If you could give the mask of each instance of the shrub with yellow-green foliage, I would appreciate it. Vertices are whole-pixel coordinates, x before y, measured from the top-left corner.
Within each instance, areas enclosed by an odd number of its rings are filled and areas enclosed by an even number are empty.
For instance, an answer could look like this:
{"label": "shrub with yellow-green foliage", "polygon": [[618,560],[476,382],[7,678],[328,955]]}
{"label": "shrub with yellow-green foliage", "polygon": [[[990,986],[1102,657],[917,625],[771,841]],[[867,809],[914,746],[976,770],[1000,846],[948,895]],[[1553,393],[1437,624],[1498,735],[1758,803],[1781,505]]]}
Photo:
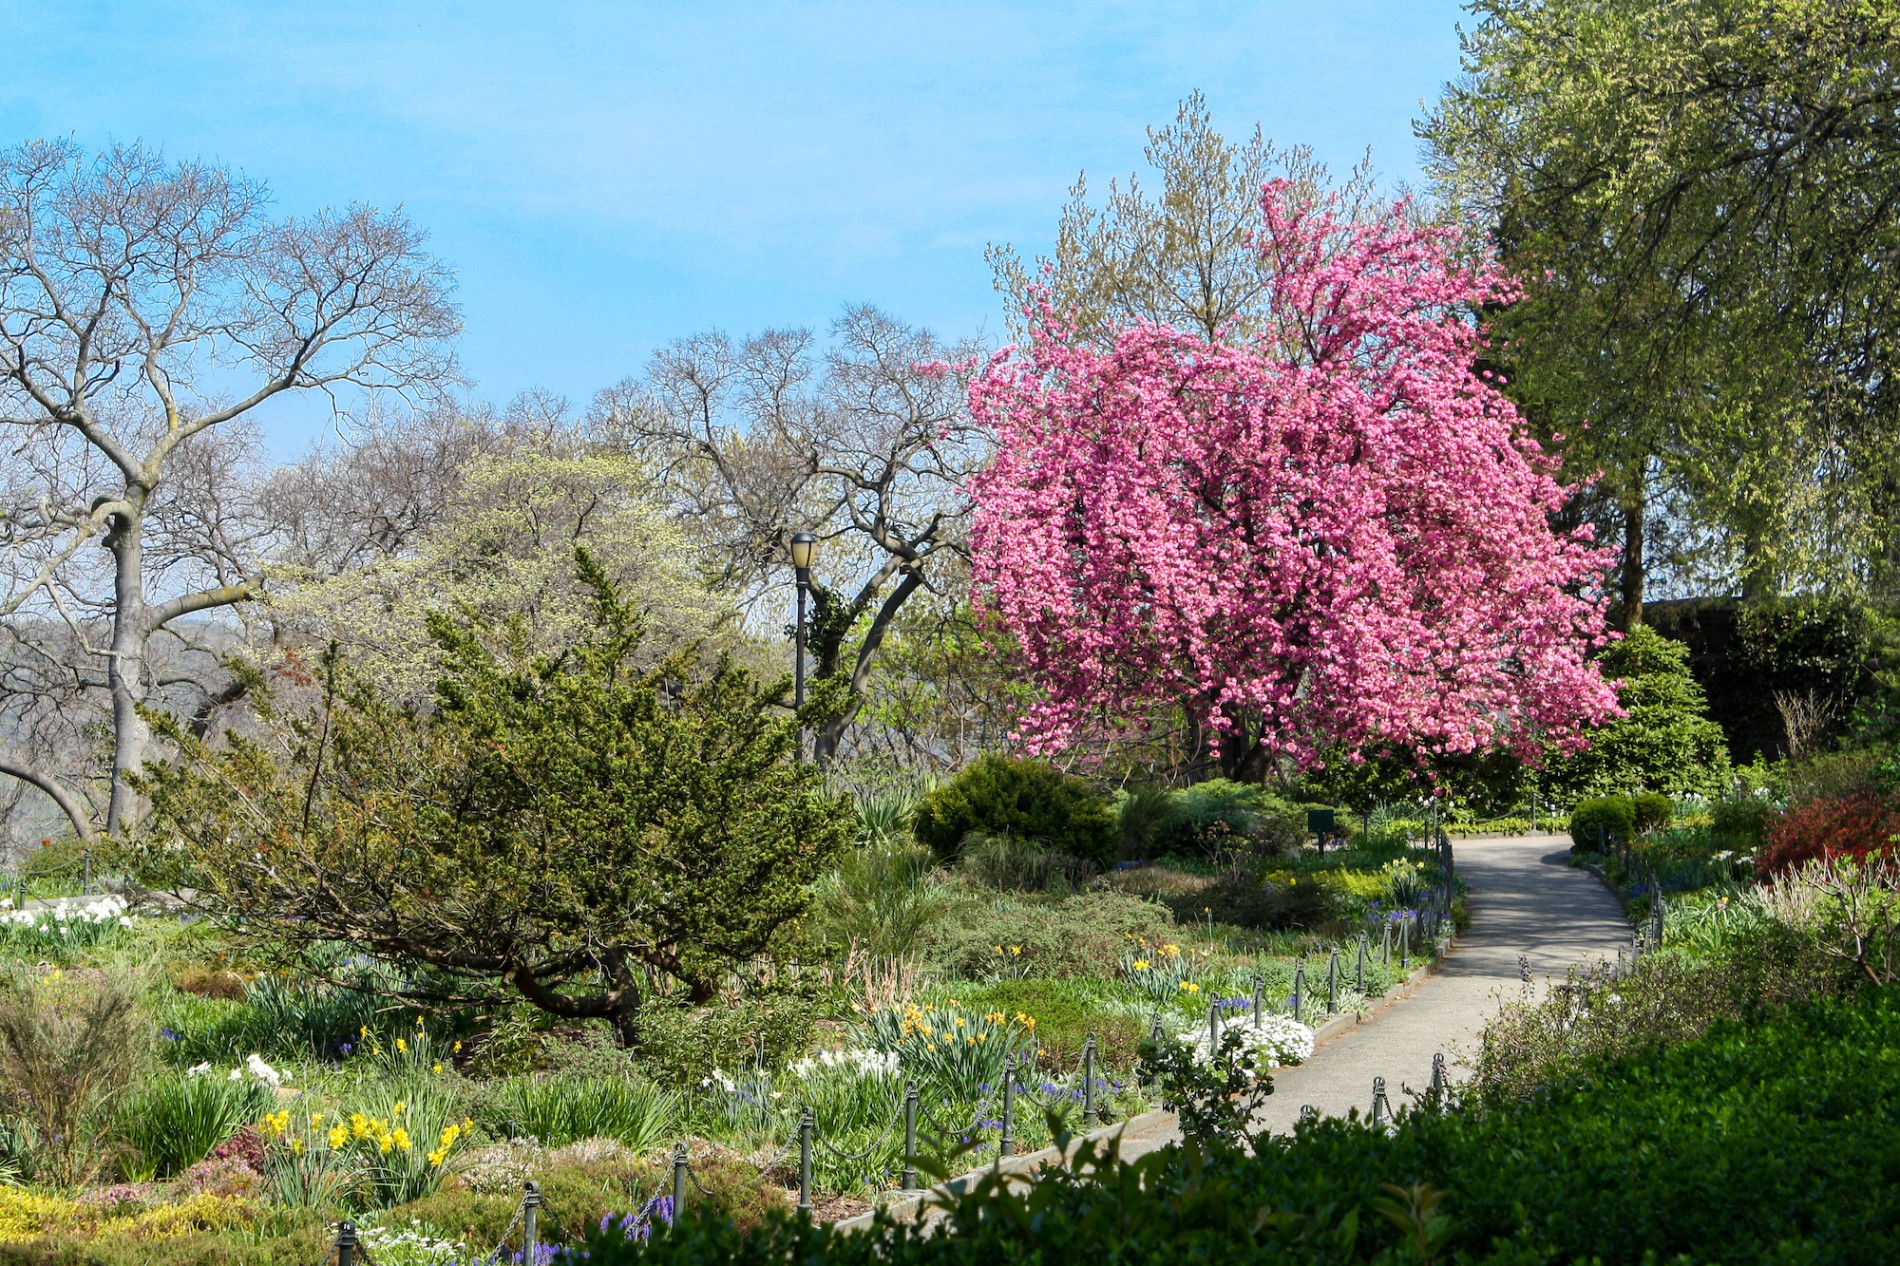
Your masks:
{"label": "shrub with yellow-green foliage", "polygon": [[127,1205],[93,1204],[22,1188],[0,1188],[0,1242],[21,1242],[54,1235],[80,1233],[93,1238],[123,1236],[145,1239],[163,1238],[193,1231],[221,1230],[254,1222],[260,1209],[256,1202],[206,1193],[188,1195],[174,1203],[159,1203],[125,1212]]}

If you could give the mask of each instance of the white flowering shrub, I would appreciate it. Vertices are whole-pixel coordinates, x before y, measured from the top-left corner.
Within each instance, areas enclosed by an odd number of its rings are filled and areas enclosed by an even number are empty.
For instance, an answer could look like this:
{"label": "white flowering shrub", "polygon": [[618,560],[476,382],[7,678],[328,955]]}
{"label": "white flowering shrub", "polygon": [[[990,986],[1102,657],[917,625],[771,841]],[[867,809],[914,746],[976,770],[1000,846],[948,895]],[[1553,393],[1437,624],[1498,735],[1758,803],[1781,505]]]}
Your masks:
{"label": "white flowering shrub", "polygon": [[[1270,1068],[1301,1063],[1312,1055],[1314,1044],[1314,1030],[1300,1021],[1285,1015],[1264,1015],[1257,1025],[1248,1014],[1221,1022],[1220,1030],[1223,1040],[1229,1032],[1240,1033],[1245,1049],[1253,1052],[1261,1067]],[[1204,1065],[1210,1062],[1210,1032],[1205,1024],[1179,1035],[1179,1040],[1191,1049],[1197,1062]]]}

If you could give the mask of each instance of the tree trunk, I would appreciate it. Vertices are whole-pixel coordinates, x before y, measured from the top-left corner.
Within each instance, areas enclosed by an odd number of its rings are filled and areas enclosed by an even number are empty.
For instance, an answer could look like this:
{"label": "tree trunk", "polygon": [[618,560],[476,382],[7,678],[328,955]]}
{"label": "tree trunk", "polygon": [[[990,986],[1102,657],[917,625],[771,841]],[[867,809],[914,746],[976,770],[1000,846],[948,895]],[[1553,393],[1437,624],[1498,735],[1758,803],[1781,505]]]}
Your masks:
{"label": "tree trunk", "polygon": [[1620,578],[1623,627],[1625,631],[1643,624],[1645,576],[1645,545],[1646,491],[1640,473],[1635,487],[1627,494],[1622,504],[1623,538]]}
{"label": "tree trunk", "polygon": [[149,740],[149,730],[138,711],[147,690],[146,656],[151,630],[142,577],[142,523],[146,492],[133,488],[125,494],[132,508],[114,518],[104,545],[114,557],[115,595],[108,668],[115,736],[106,831],[112,835],[136,822],[139,814],[138,799],[126,776],[141,766]]}

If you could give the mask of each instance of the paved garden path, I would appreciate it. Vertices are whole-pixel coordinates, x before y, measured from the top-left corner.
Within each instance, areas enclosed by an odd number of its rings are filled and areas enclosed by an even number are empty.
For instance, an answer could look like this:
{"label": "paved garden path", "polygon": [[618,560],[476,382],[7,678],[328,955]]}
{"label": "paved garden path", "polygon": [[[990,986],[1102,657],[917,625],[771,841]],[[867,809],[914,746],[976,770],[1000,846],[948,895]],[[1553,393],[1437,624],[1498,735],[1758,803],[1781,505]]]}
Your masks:
{"label": "paved garden path", "polygon": [[[1567,867],[1567,835],[1457,842],[1454,859],[1469,889],[1470,925],[1438,967],[1407,996],[1323,1044],[1304,1065],[1275,1071],[1275,1092],[1257,1121],[1276,1133],[1290,1130],[1304,1104],[1328,1116],[1369,1109],[1373,1077],[1385,1076],[1393,1107],[1403,1104],[1402,1087],[1421,1090],[1428,1084],[1433,1053],[1446,1054],[1454,1081],[1464,1074],[1484,1023],[1504,998],[1522,991],[1519,956],[1526,956],[1538,988],[1551,978],[1561,980],[1570,965],[1613,960],[1629,938],[1629,926],[1612,894],[1589,872]],[[1124,1138],[1122,1155],[1133,1158],[1180,1138],[1171,1121],[1165,1126]]]}

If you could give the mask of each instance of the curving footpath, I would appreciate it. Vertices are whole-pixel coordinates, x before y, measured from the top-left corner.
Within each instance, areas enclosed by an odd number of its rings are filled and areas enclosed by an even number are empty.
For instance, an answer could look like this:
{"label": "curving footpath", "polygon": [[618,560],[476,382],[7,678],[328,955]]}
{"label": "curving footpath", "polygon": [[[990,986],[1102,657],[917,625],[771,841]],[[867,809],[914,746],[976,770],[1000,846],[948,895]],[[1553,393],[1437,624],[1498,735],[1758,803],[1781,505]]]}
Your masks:
{"label": "curving footpath", "polygon": [[[1385,1076],[1391,1104],[1401,1106],[1403,1089],[1422,1090],[1428,1084],[1433,1054],[1446,1054],[1454,1081],[1466,1074],[1485,1021],[1505,999],[1525,990],[1519,957],[1527,957],[1534,988],[1544,988],[1552,977],[1560,981],[1571,966],[1612,960],[1629,943],[1630,929],[1616,897],[1591,873],[1567,866],[1568,837],[1553,835],[1456,842],[1455,861],[1469,891],[1470,927],[1411,994],[1325,1042],[1305,1064],[1275,1071],[1275,1093],[1256,1119],[1259,1126],[1278,1133],[1290,1130],[1305,1105],[1331,1117],[1369,1109],[1374,1076]],[[1123,1136],[1122,1155],[1132,1158],[1180,1139],[1171,1118]]]}
{"label": "curving footpath", "polygon": [[[1567,866],[1568,836],[1549,835],[1456,842],[1455,861],[1468,889],[1470,928],[1406,995],[1371,1012],[1360,1024],[1337,1026],[1305,1064],[1275,1071],[1275,1092],[1256,1119],[1258,1130],[1289,1132],[1306,1105],[1329,1117],[1369,1110],[1374,1076],[1384,1076],[1391,1106],[1403,1106],[1405,1089],[1423,1090],[1429,1081],[1433,1054],[1445,1053],[1453,1081],[1467,1074],[1485,1022],[1505,999],[1562,979],[1571,966],[1614,961],[1631,934],[1618,900],[1593,874]],[[1156,1111],[1121,1126],[1120,1156],[1130,1160],[1181,1139],[1174,1115]],[[1001,1168],[1026,1180],[1035,1170],[1058,1159],[1054,1149],[1003,1162]],[[892,1203],[891,1212],[902,1221],[920,1216],[919,1196],[909,1193]],[[872,1224],[866,1213],[840,1222],[840,1228],[861,1229]],[[940,1211],[922,1208],[924,1225],[936,1225]],[[961,1187],[988,1171],[979,1171],[952,1181]],[[1525,985],[1520,957],[1527,958],[1532,984]]]}

